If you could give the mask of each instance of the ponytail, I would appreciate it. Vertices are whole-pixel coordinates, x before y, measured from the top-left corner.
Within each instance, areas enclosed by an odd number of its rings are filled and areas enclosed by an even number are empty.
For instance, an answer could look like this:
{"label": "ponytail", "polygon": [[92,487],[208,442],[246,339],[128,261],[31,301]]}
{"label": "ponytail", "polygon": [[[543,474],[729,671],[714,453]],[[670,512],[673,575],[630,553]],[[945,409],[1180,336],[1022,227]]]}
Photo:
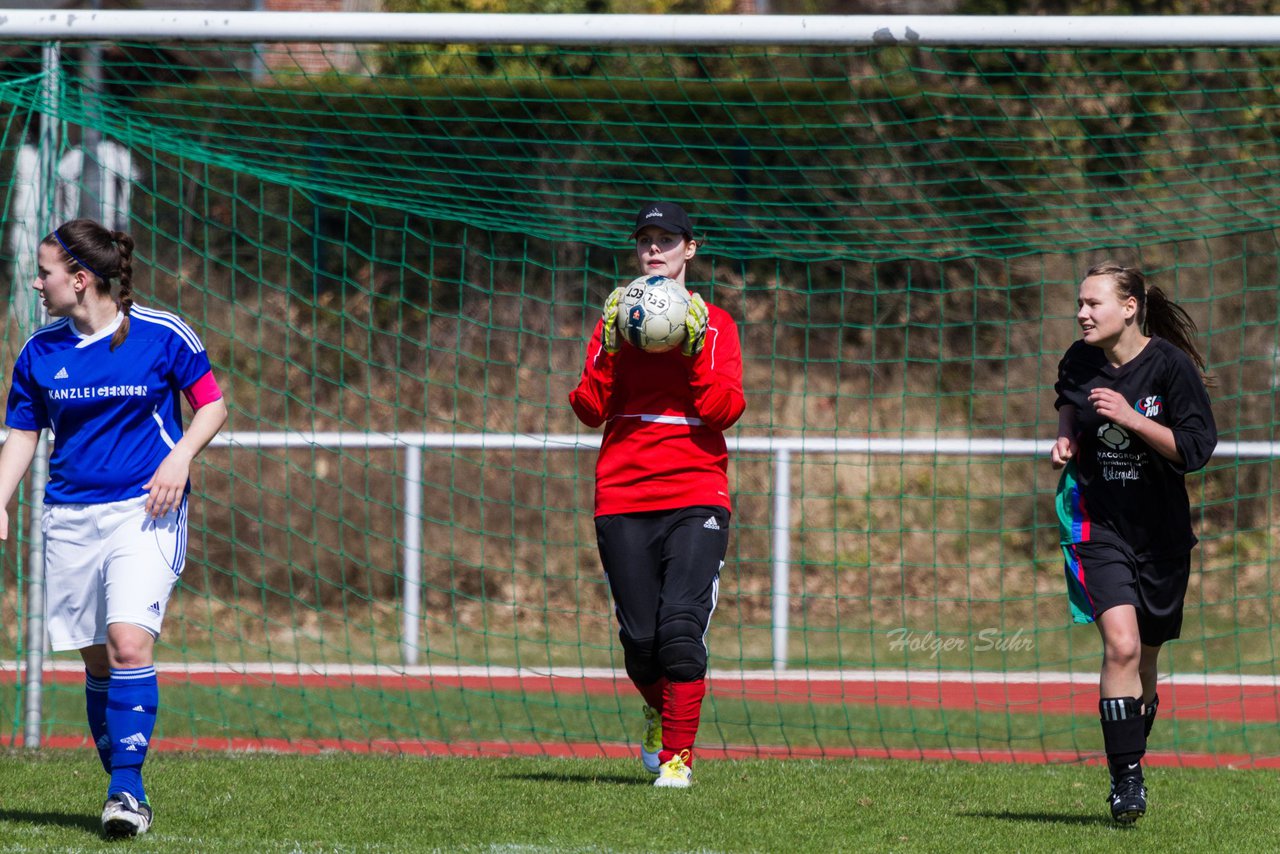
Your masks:
{"label": "ponytail", "polygon": [[1186,311],[1175,303],[1158,287],[1147,287],[1144,274],[1137,267],[1127,267],[1113,261],[1106,261],[1095,265],[1087,271],[1086,278],[1094,276],[1109,276],[1112,280],[1121,299],[1135,298],[1138,307],[1137,321],[1144,334],[1159,336],[1173,344],[1189,356],[1201,371],[1202,378],[1206,385],[1214,385],[1214,379],[1206,373],[1206,362],[1193,341],[1198,327]]}
{"label": "ponytail", "polygon": [[1197,327],[1194,321],[1184,309],[1169,299],[1159,287],[1147,288],[1146,297],[1145,326],[1148,335],[1156,335],[1169,341],[1189,355],[1199,368],[1202,374],[1206,374],[1206,362],[1194,343],[1194,336],[1197,331]]}
{"label": "ponytail", "polygon": [[113,231],[112,241],[118,253],[119,259],[118,273],[116,277],[119,289],[117,298],[123,317],[120,325],[112,336],[110,347],[113,351],[125,341],[129,333],[130,325],[130,315],[133,302],[132,291],[132,258],[134,242],[130,235],[122,231]]}

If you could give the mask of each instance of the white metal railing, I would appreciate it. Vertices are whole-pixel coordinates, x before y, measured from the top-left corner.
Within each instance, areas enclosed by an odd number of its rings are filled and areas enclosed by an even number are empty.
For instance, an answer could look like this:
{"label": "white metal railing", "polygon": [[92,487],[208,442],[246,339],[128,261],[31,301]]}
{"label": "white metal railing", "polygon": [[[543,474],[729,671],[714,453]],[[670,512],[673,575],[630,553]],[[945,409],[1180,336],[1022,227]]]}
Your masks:
{"label": "white metal railing", "polygon": [[[600,434],[447,433],[275,432],[229,432],[217,436],[210,446],[254,448],[388,449],[402,453],[401,476],[403,481],[402,552],[403,601],[401,651],[405,666],[416,665],[421,650],[422,587],[424,569],[422,540],[424,515],[423,451],[428,449],[562,452],[599,449]],[[829,454],[857,454],[877,456],[991,456],[1030,458],[1047,455],[1053,440],[958,438],[901,438],[730,436],[726,438],[730,454],[770,455],[773,459],[772,508],[772,646],[774,670],[785,670],[788,656],[791,505],[791,461],[792,455]],[[1280,458],[1280,442],[1221,442],[1214,457],[1268,459]]]}

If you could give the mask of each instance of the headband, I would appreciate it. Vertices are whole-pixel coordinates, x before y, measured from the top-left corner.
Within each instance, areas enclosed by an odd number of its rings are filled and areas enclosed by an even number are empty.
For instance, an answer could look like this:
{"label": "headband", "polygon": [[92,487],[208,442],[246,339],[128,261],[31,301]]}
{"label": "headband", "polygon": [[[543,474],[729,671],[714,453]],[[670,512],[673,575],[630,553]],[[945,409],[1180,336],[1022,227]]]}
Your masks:
{"label": "headband", "polygon": [[76,256],[63,240],[60,235],[58,229],[54,229],[53,235],[60,246],[72,260],[91,273],[96,277],[105,281],[106,279],[92,267]]}

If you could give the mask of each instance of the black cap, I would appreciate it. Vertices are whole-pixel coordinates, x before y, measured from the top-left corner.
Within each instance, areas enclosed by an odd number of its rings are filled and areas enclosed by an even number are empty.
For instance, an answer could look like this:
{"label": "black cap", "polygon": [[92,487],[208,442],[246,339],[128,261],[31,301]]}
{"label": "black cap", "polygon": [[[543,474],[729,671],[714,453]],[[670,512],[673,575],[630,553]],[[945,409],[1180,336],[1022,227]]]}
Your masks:
{"label": "black cap", "polygon": [[633,238],[646,226],[653,225],[673,234],[682,234],[687,238],[692,239],[694,235],[692,223],[684,209],[675,203],[667,202],[653,202],[642,207],[637,215],[635,228],[632,233]]}

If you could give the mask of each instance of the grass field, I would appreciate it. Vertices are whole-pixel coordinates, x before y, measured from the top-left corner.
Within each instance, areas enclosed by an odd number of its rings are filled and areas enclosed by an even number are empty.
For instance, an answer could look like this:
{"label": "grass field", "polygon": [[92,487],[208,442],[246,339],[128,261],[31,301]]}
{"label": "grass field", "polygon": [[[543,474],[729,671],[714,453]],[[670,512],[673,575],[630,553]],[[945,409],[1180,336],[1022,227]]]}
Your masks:
{"label": "grass field", "polygon": [[[125,844],[136,850],[223,852],[461,851],[465,852],[820,851],[1085,851],[1146,850],[1242,851],[1275,849],[1274,817],[1280,810],[1280,786],[1272,772],[1158,768],[1150,770],[1151,814],[1134,828],[1115,827],[1104,810],[1105,770],[1095,765],[1008,765],[890,761],[704,761],[697,766],[696,786],[686,791],[653,789],[636,760],[310,756],[161,752],[148,762],[148,791],[158,814],[152,834]],[[8,752],[0,763],[0,852],[76,852],[122,848],[99,839],[97,819],[105,780],[90,749],[74,751]]]}

